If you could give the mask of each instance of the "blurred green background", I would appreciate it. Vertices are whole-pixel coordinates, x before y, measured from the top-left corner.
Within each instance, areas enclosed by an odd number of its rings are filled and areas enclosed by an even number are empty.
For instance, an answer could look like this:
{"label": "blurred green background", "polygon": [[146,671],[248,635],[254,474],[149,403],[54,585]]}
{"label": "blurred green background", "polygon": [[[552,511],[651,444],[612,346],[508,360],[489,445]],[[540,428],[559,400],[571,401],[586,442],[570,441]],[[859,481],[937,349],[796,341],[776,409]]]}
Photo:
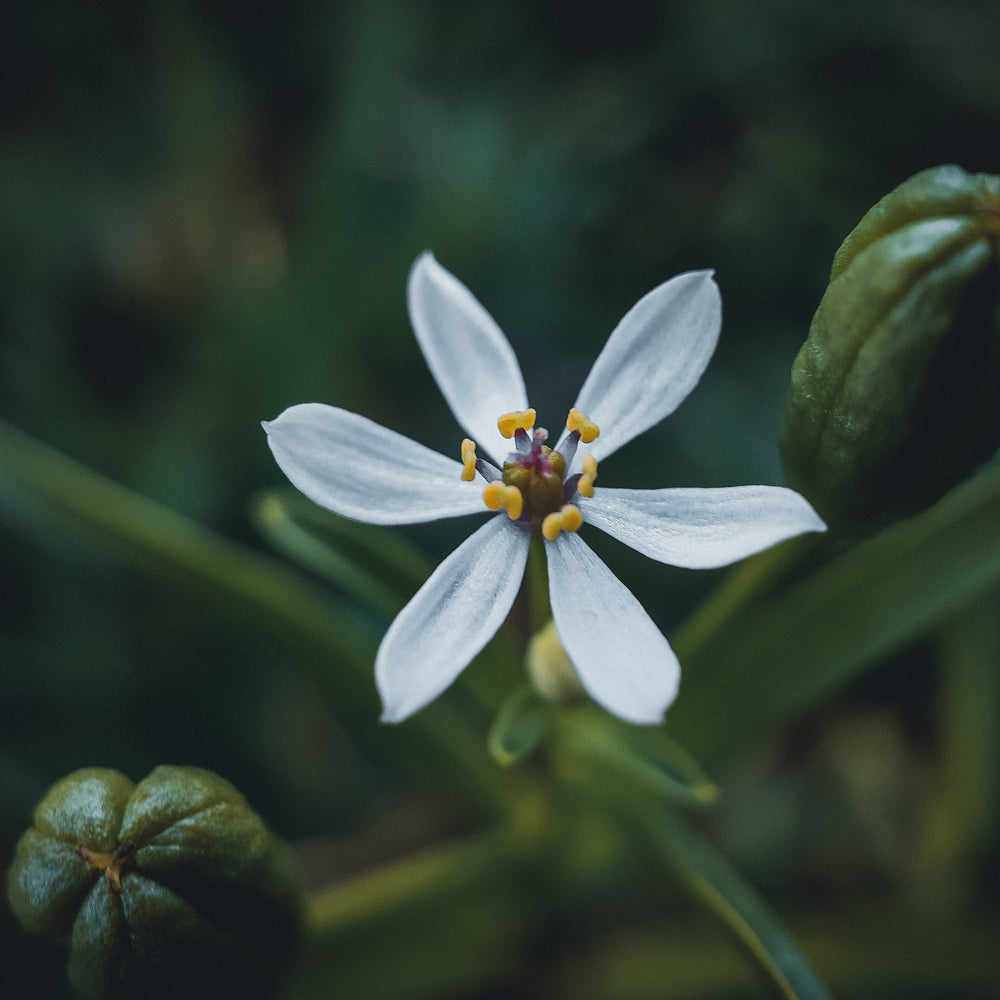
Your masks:
{"label": "blurred green background", "polygon": [[[709,372],[677,414],[601,468],[605,484],[637,486],[781,483],[775,433],[792,360],[823,291],[834,249],[872,203],[915,171],[951,161],[971,171],[1000,172],[1000,6],[987,2],[843,3],[716,0],[694,3],[513,2],[124,2],[13,2],[0,11],[0,417],[93,469],[235,540],[266,552],[247,512],[256,492],[284,484],[258,425],[292,403],[319,400],[356,410],[456,457],[460,436],[424,365],[406,320],[404,283],[411,260],[427,247],[487,305],[516,348],[543,425],[560,420],[614,323],[643,293],[680,270],[715,267],[725,303],[722,342]],[[6,858],[47,785],[80,765],[115,766],[137,781],[158,763],[200,764],[232,780],[280,833],[307,844],[334,875],[464,827],[468,808],[398,731],[378,726],[375,688],[367,677],[349,704],[328,697],[296,647],[214,599],[120,558],[0,488],[0,850]],[[835,915],[877,914],[886,895],[920,900],[929,927],[955,907],[996,923],[996,843],[978,844],[971,869],[932,820],[946,776],[938,643],[928,642],[902,655],[717,777],[732,791],[714,821],[719,839],[777,906],[800,914],[806,932]],[[593,545],[643,600],[668,636],[723,575],[668,570],[598,538]],[[47,944],[25,938],[3,913],[3,976],[26,996],[62,996],[63,966]],[[894,980],[863,975],[844,980],[842,996],[959,996]],[[408,533],[431,558],[441,558],[468,530],[455,522]],[[975,950],[966,997],[995,996],[1000,976]],[[573,963],[573,948],[549,942],[541,982]],[[374,648],[387,617],[358,606],[355,622]],[[993,601],[969,613],[995,649]],[[741,979],[717,996],[756,996]],[[885,946],[906,965],[907,937]]]}

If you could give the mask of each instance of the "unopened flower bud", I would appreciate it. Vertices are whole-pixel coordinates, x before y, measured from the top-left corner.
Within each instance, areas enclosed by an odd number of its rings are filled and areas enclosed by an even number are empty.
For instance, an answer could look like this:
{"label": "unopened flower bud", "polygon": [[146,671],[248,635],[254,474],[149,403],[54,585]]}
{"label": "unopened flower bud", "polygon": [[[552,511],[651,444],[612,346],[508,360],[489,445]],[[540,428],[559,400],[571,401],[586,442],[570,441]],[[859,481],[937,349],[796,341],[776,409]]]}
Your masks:
{"label": "unopened flower bud", "polygon": [[272,996],[298,939],[303,897],[289,846],[275,838],[232,785],[210,772],[195,768],[160,766],[136,786],[119,772],[100,768],[80,769],[55,784],[35,810],[34,826],[21,837],[8,876],[8,897],[24,929],[66,938],[70,943],[69,977],[75,988],[88,998],[219,998]]}
{"label": "unopened flower bud", "polygon": [[554,622],[550,621],[529,640],[525,661],[533,687],[545,700],[559,704],[574,703],[584,700],[586,696],[573,665],[558,636]]}
{"label": "unopened flower bud", "polygon": [[781,452],[789,485],[804,494],[825,520],[848,530],[869,530],[927,508],[994,454],[1000,444],[1000,271],[996,260],[1000,228],[1000,176],[967,173],[954,165],[920,172],[877,203],[842,244],[835,257],[830,282],[793,369],[781,425]]}

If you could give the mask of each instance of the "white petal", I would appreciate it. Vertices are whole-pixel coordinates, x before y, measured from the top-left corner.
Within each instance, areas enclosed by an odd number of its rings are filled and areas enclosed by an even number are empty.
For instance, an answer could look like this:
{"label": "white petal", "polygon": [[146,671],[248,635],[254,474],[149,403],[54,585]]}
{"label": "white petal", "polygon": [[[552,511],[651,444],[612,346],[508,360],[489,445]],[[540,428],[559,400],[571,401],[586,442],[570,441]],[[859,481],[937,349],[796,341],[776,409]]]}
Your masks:
{"label": "white petal", "polygon": [[432,374],[458,422],[475,441],[500,464],[512,447],[499,433],[496,420],[505,413],[527,409],[528,403],[522,375],[513,349],[492,317],[463,284],[437,262],[432,253],[424,252],[414,263],[409,276],[407,290],[409,313],[415,334]]}
{"label": "white petal", "polygon": [[378,650],[375,667],[376,682],[383,702],[383,721],[399,722],[418,710],[442,693],[485,645],[503,623],[518,592],[523,575],[531,538],[529,530],[500,515],[489,520],[442,562],[390,626]]}
{"label": "white petal", "polygon": [[692,569],[725,566],[802,533],[825,530],[825,524],[801,495],[787,488],[771,486],[741,486],[731,488],[639,490],[595,488],[593,499],[581,501],[580,508],[585,520],[642,553],[661,562]]}
{"label": "white petal", "polygon": [[292,406],[273,421],[263,423],[272,452],[290,482],[314,502],[342,516],[367,523],[387,525],[421,522],[484,511],[481,482],[462,482],[462,465],[360,415],[324,404],[310,403]]}
{"label": "white petal", "polygon": [[619,717],[638,724],[658,724],[677,695],[680,673],[678,661],[667,641],[634,596],[576,534],[563,534],[554,542],[546,543],[551,605],[557,631],[585,689],[594,700]]}
{"label": "white petal", "polygon": [[574,405],[599,426],[600,435],[589,450],[598,460],[608,455],[674,411],[697,383],[715,350],[721,325],[721,296],[710,270],[681,273],[648,293],[624,316],[601,351]]}

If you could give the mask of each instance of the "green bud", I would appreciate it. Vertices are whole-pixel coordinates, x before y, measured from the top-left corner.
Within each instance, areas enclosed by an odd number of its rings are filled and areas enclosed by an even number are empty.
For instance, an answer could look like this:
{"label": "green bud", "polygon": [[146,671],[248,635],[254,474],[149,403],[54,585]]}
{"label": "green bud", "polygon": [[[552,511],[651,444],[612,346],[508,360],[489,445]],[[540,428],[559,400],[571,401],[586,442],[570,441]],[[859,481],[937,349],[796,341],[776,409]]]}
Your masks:
{"label": "green bud", "polygon": [[160,766],[136,786],[117,771],[98,768],[80,769],[55,784],[35,810],[34,826],[21,837],[8,876],[8,894],[13,910],[26,931],[52,934],[70,941],[69,977],[77,991],[89,998],[184,998],[269,997],[276,992],[282,972],[295,949],[301,924],[302,894],[289,846],[273,836],[232,785],[210,772],[196,768]]}
{"label": "green bud", "polygon": [[557,704],[573,704],[585,701],[587,696],[574,667],[559,638],[554,622],[550,619],[530,640],[526,651],[525,662],[530,680],[535,691],[547,701]]}
{"label": "green bud", "polygon": [[872,207],[835,255],[831,279],[794,366],[781,424],[780,447],[789,485],[803,493],[826,520],[845,529],[868,530],[927,508],[994,454],[1000,444],[1000,275],[996,261],[1000,229],[1000,176],[968,173],[953,165],[918,173]]}

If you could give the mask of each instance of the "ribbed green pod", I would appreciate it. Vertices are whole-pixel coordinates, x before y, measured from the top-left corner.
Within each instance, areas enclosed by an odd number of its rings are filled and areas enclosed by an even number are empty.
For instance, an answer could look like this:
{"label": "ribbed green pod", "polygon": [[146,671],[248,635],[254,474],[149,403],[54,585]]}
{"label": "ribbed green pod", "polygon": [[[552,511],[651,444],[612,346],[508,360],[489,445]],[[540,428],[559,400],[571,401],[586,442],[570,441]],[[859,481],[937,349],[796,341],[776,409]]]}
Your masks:
{"label": "ribbed green pod", "polygon": [[35,811],[34,826],[21,837],[8,876],[8,896],[16,916],[27,931],[49,933],[70,940],[69,979],[82,995],[99,1000],[250,997],[259,1000],[273,995],[301,932],[302,897],[297,872],[288,846],[271,834],[232,784],[199,768],[160,766],[137,786],[116,771],[94,767],[76,771],[54,785]]}
{"label": "ribbed green pod", "polygon": [[990,457],[1000,446],[1000,274],[997,251],[1000,234],[1000,176],[967,173],[954,165],[922,171],[875,204],[836,252],[829,285],[794,364],[781,424],[780,445],[788,484],[804,494],[830,525],[851,531],[870,530],[928,507]]}

